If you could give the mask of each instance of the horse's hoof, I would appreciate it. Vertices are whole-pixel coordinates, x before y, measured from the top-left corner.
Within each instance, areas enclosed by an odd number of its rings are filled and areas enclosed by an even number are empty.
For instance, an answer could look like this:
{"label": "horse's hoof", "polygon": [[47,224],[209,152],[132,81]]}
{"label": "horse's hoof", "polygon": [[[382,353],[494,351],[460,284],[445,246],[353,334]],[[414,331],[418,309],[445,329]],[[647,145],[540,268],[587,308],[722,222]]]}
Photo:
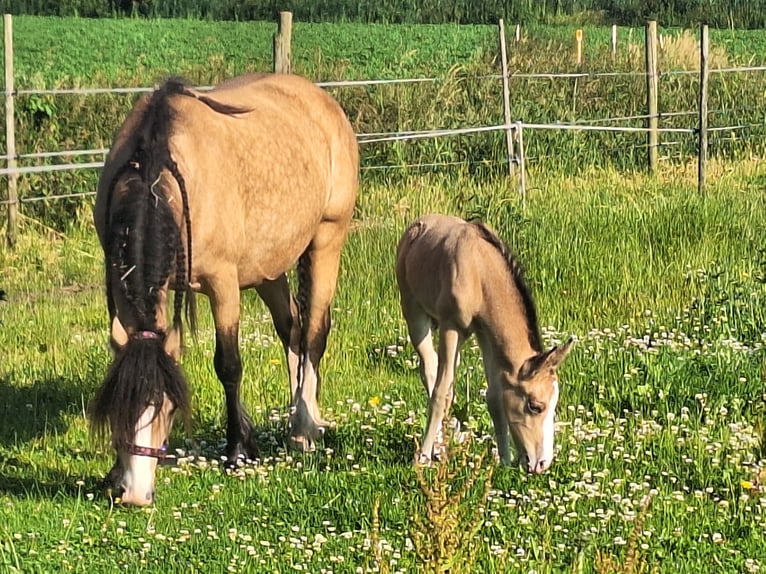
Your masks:
{"label": "horse's hoof", "polygon": [[234,469],[244,464],[248,461],[257,460],[259,456],[258,447],[251,443],[247,445],[241,443],[232,448],[226,448],[224,467],[228,469]]}
{"label": "horse's hoof", "polygon": [[305,453],[313,452],[316,450],[316,446],[315,441],[306,436],[294,436],[289,436],[289,446],[294,450]]}

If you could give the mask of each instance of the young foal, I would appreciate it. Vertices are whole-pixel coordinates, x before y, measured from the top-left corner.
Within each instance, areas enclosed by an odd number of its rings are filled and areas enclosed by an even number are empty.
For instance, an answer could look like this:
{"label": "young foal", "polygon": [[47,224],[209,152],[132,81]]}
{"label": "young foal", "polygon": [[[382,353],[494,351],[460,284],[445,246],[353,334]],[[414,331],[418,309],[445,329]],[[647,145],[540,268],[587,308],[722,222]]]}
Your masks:
{"label": "young foal", "polygon": [[[162,458],[175,410],[188,416],[189,404],[187,385],[177,363],[180,354],[183,299],[198,291],[210,298],[215,327],[214,369],[224,388],[227,417],[227,456],[231,462],[243,454],[255,457],[258,451],[251,435],[252,424],[239,398],[242,367],[238,346],[241,289],[254,287],[270,310],[287,359],[291,393],[290,439],[295,446],[309,450],[321,433],[323,423],[318,406],[319,368],[330,326],[330,303],[334,293],[341,252],[355,203],[358,171],[358,146],[351,125],[335,100],[309,81],[288,74],[238,77],[203,95],[177,80],[169,80],[152,94],[139,100],[118,132],[100,178],[94,216],[97,232],[105,254],[106,282],[114,362],[90,409],[95,430],[110,431],[118,459],[108,478],[122,493],[122,501],[141,505],[152,502],[157,458]],[[298,261],[298,298],[290,295],[285,273]],[[167,317],[168,289],[176,289],[171,322]],[[194,311],[187,298],[187,315],[193,328]]]}
{"label": "young foal", "polygon": [[[397,249],[396,274],[400,292],[402,311],[408,326],[410,338],[420,357],[420,374],[430,400],[427,430],[415,461],[423,462],[431,459],[436,438],[452,399],[459,349],[466,338],[475,332],[481,349],[488,386],[487,403],[494,425],[499,454],[503,463],[510,464],[508,430],[519,452],[519,461],[529,472],[542,473],[552,463],[554,442],[554,415],[559,393],[556,370],[572,347],[571,339],[563,346],[543,352],[538,331],[535,306],[530,291],[524,282],[520,265],[500,239],[485,225],[443,215],[428,215],[413,222],[403,234]],[[434,349],[431,336],[432,324],[440,330],[438,355]]]}

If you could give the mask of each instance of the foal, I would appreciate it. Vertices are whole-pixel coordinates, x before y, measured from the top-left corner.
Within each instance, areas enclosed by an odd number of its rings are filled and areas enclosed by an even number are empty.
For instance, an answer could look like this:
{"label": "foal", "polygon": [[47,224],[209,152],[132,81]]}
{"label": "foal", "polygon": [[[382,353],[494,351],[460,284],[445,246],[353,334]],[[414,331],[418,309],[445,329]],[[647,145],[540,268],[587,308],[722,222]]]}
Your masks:
{"label": "foal", "polygon": [[[529,289],[524,281],[521,266],[498,236],[483,224],[443,215],[427,215],[413,222],[404,233],[397,248],[396,273],[402,308],[412,342],[420,358],[420,375],[429,397],[429,413],[426,433],[415,462],[425,462],[431,459],[436,438],[452,399],[459,348],[472,333],[476,334],[482,353],[488,386],[487,403],[493,421],[500,459],[505,464],[511,464],[508,435],[509,430],[518,451],[520,464],[533,473],[543,473],[552,463],[554,447],[554,416],[559,393],[556,370],[568,353],[573,343],[571,338],[565,345],[543,352],[538,329],[535,306]],[[432,343],[432,326],[441,330],[437,354]]]}

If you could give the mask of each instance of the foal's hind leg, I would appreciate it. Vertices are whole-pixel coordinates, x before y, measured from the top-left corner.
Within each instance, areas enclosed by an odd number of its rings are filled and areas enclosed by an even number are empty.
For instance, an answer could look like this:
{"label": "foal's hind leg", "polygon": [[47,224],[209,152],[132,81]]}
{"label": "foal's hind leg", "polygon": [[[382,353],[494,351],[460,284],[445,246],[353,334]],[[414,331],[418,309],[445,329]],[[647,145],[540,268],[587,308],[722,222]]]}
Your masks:
{"label": "foal's hind leg", "polygon": [[236,271],[219,275],[207,282],[207,291],[210,298],[214,320],[216,345],[214,360],[215,371],[224,388],[225,393],[227,417],[227,444],[225,453],[230,464],[234,463],[239,456],[243,454],[250,458],[255,458],[259,452],[252,436],[252,422],[242,404],[240,397],[240,389],[242,374],[242,365],[238,343],[238,336],[240,312],[240,294]]}
{"label": "foal's hind leg", "polygon": [[420,450],[416,455],[416,462],[431,459],[433,455],[434,445],[452,400],[458,352],[464,338],[459,330],[442,325],[439,346],[439,357],[438,372],[435,386],[430,398],[427,428]]}
{"label": "foal's hind leg", "polygon": [[335,291],[340,261],[341,250],[345,237],[345,224],[326,222],[321,225],[311,245],[301,257],[298,265],[299,299],[306,298],[301,304],[306,307],[306,323],[302,327],[304,339],[304,355],[301,359],[301,370],[298,387],[292,398],[290,426],[290,441],[295,448],[306,451],[313,449],[315,441],[321,436],[326,425],[321,416],[318,404],[318,397],[321,384],[319,372],[319,365],[325,350],[331,323],[330,314],[330,304]]}
{"label": "foal's hind leg", "polygon": [[403,292],[401,304],[403,315],[407,324],[410,339],[420,359],[419,373],[429,400],[432,394],[436,382],[438,365],[438,357],[433,345],[432,334],[432,320],[418,304],[412,301]]}

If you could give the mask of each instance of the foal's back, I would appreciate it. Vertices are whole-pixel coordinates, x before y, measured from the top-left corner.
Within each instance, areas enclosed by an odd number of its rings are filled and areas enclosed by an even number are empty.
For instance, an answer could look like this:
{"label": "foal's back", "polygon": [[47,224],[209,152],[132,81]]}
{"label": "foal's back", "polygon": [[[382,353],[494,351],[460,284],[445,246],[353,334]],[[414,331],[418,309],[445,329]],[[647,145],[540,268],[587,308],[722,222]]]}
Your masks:
{"label": "foal's back", "polygon": [[416,304],[440,325],[445,321],[467,333],[475,329],[476,319],[498,311],[496,301],[508,301],[508,297],[513,297],[507,264],[498,248],[487,240],[489,231],[480,224],[468,222],[453,216],[431,214],[417,219],[408,227],[399,243],[397,251],[396,272],[403,304],[408,305]]}

